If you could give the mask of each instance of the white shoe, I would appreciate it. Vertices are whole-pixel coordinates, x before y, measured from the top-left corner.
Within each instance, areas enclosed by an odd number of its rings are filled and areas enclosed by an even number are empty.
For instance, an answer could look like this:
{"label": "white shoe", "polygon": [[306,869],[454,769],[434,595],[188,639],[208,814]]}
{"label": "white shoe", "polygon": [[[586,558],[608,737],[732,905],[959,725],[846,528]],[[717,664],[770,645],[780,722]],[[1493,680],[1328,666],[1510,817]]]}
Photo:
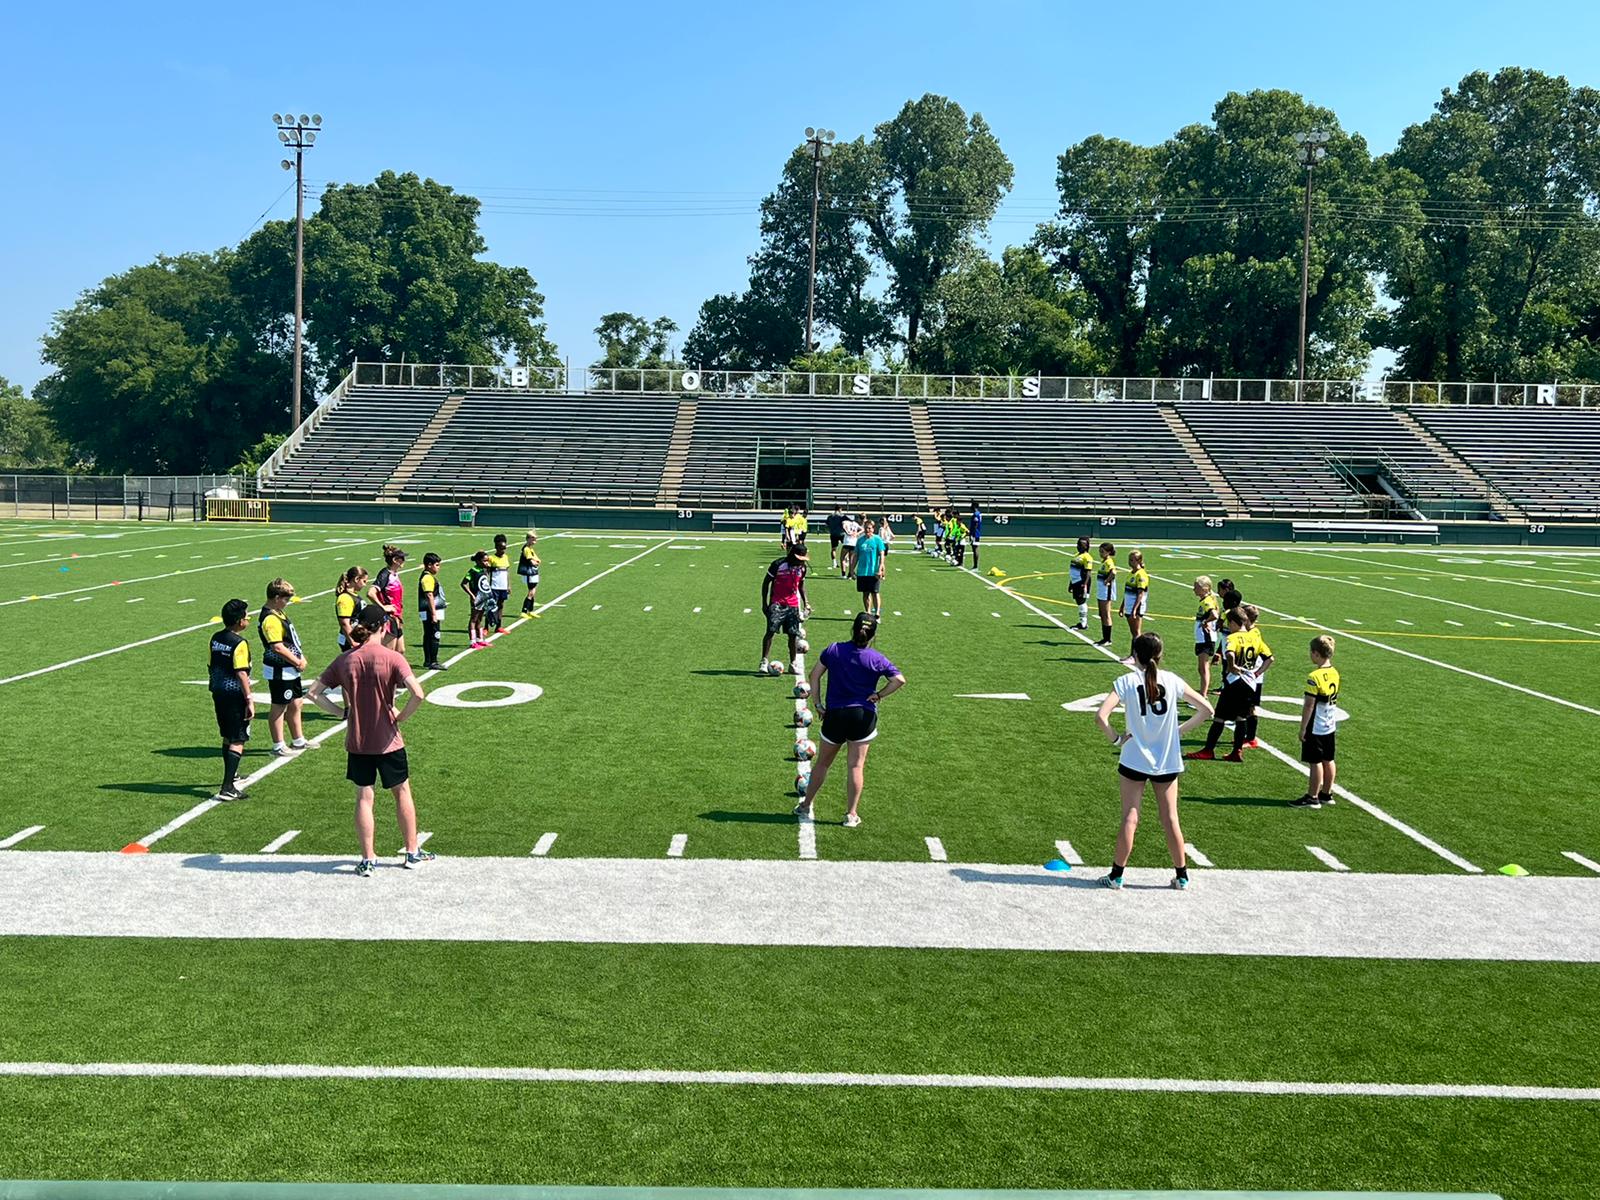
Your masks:
{"label": "white shoe", "polygon": [[854,828],[860,826],[862,822],[858,814],[846,814],[842,822],[845,828]]}
{"label": "white shoe", "polygon": [[287,744],[280,742],[273,745],[271,752],[274,756],[281,757],[289,756],[291,752]]}
{"label": "white shoe", "polygon": [[801,674],[798,664],[791,662],[788,667],[789,672],[797,676]]}
{"label": "white shoe", "polygon": [[763,658],[758,668],[758,675],[767,675],[769,668],[769,660]]}
{"label": "white shoe", "polygon": [[292,750],[299,751],[315,748],[313,744],[306,739],[301,738],[290,742],[288,747]]}

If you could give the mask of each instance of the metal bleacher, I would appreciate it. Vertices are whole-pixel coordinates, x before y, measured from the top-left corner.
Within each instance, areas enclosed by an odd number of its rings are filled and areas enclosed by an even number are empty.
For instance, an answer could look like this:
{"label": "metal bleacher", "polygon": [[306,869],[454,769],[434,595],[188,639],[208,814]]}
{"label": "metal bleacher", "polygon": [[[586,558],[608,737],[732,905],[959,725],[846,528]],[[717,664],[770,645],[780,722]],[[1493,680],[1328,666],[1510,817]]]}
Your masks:
{"label": "metal bleacher", "polygon": [[1014,401],[928,401],[928,412],[950,496],[952,500],[1043,511],[1166,511],[1196,514],[1221,512],[1222,503],[1161,417],[1157,404],[1133,402],[1090,402],[1033,399]]}
{"label": "metal bleacher", "polygon": [[1376,406],[1251,403],[1188,403],[1177,406],[1181,417],[1253,515],[1369,515],[1373,502],[1350,481],[1353,474],[1382,475],[1408,503],[1421,510],[1476,501],[1480,509],[1488,506],[1481,489],[1410,431],[1389,408]]}
{"label": "metal bleacher", "polygon": [[445,400],[447,394],[439,389],[353,388],[320,421],[298,449],[272,474],[270,491],[272,495],[371,498],[378,494]]}
{"label": "metal bleacher", "polygon": [[846,504],[919,507],[927,502],[907,401],[883,398],[762,396],[743,399],[700,397],[680,494],[683,503],[701,507],[750,505],[754,494],[759,445],[809,445],[811,460],[810,483],[813,502],[818,507]]}
{"label": "metal bleacher", "polygon": [[1502,407],[1474,406],[1416,406],[1409,410],[1413,417],[1535,520],[1600,519],[1600,410],[1530,406]]}
{"label": "metal bleacher", "polygon": [[541,394],[486,391],[469,392],[399,491],[402,499],[547,502],[648,505],[654,502],[678,406],[675,397],[655,395],[616,396]]}

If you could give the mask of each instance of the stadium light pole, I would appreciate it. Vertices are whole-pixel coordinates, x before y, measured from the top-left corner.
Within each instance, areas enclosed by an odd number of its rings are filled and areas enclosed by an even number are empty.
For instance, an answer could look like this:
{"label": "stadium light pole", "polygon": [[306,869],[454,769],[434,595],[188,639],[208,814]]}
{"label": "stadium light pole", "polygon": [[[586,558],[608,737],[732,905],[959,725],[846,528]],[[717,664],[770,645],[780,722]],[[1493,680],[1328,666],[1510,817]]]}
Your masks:
{"label": "stadium light pole", "polygon": [[302,412],[304,220],[303,153],[315,144],[323,120],[320,114],[294,116],[286,112],[273,115],[280,143],[294,151],[294,160],[281,160],[282,170],[295,170],[296,209],[294,322],[292,414],[292,431],[301,424]]}
{"label": "stadium light pole", "polygon": [[1326,145],[1332,138],[1328,131],[1318,128],[1306,133],[1296,133],[1293,138],[1299,147],[1299,162],[1306,170],[1304,213],[1304,224],[1299,319],[1297,400],[1301,399],[1306,375],[1307,320],[1309,281],[1309,251],[1312,227],[1312,196],[1315,167],[1326,157]]}
{"label": "stadium light pole", "polygon": [[820,175],[822,160],[831,155],[835,136],[834,131],[811,127],[807,127],[805,131],[807,145],[813,158],[813,190],[811,210],[811,228],[808,279],[808,296],[805,335],[805,350],[808,355],[814,350],[813,335],[819,205],[820,199]]}

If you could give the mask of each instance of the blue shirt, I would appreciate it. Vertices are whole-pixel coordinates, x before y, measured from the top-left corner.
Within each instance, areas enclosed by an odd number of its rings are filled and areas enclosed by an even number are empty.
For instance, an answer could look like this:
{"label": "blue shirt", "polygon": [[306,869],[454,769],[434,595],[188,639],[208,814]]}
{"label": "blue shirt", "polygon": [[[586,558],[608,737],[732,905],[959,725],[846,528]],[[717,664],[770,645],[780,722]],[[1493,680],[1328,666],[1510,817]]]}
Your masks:
{"label": "blue shirt", "polygon": [[857,577],[872,577],[879,573],[881,557],[886,551],[885,543],[881,537],[875,534],[870,537],[860,539],[856,548],[855,573]]}
{"label": "blue shirt", "polygon": [[982,534],[982,513],[974,508],[972,515],[970,525],[970,535],[973,540],[977,540],[981,538]]}
{"label": "blue shirt", "polygon": [[877,689],[880,678],[899,675],[898,668],[880,652],[870,647],[860,648],[851,641],[830,644],[822,653],[820,661],[827,671],[827,708],[862,707],[876,709],[869,698]]}

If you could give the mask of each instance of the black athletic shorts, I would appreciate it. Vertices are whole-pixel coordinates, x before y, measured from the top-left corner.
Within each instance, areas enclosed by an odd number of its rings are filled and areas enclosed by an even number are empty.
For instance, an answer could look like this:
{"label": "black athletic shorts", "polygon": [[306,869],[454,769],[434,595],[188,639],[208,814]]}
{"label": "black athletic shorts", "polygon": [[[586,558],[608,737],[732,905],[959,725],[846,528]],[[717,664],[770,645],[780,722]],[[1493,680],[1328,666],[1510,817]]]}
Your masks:
{"label": "black athletic shorts", "polygon": [[1075,581],[1070,584],[1070,593],[1074,602],[1080,604],[1085,603],[1088,597],[1089,585],[1087,581]]}
{"label": "black athletic shorts", "polygon": [[247,697],[242,693],[212,693],[219,732],[223,742],[230,744],[247,743],[250,738],[250,722],[247,705]]}
{"label": "black athletic shorts", "polygon": [[837,550],[840,546],[842,542],[842,535],[837,533],[830,533],[830,550]]}
{"label": "black athletic shorts", "polygon": [[1211,658],[1215,656],[1216,648],[1216,643],[1209,641],[1195,643],[1195,653],[1198,658]]}
{"label": "black athletic shorts", "polygon": [[1141,782],[1168,783],[1176,780],[1180,777],[1178,773],[1151,775],[1128,767],[1119,763],[1118,771],[1121,776],[1128,779]]}
{"label": "black athletic shorts", "polygon": [[1301,760],[1309,765],[1335,761],[1335,733],[1330,732],[1326,734],[1311,734],[1302,740]]}
{"label": "black athletic shorts", "polygon": [[281,705],[301,698],[304,694],[304,681],[302,677],[297,676],[291,679],[273,678],[269,679],[268,683],[271,701],[272,705]]}
{"label": "black athletic shorts", "polygon": [[858,592],[863,595],[874,595],[879,593],[881,588],[881,576],[858,576],[856,581]]}
{"label": "black athletic shorts", "polygon": [[1256,705],[1256,690],[1254,685],[1244,680],[1236,680],[1225,684],[1215,711],[1215,719],[1221,722],[1245,718]]}
{"label": "black athletic shorts", "polygon": [[834,745],[856,742],[869,742],[876,737],[877,729],[877,713],[875,709],[863,706],[825,709],[821,732],[821,740]]}
{"label": "black athletic shorts", "polygon": [[392,789],[407,781],[409,772],[406,748],[402,747],[386,754],[374,755],[351,753],[347,754],[347,779],[360,787],[371,787],[380,777],[384,788]]}

